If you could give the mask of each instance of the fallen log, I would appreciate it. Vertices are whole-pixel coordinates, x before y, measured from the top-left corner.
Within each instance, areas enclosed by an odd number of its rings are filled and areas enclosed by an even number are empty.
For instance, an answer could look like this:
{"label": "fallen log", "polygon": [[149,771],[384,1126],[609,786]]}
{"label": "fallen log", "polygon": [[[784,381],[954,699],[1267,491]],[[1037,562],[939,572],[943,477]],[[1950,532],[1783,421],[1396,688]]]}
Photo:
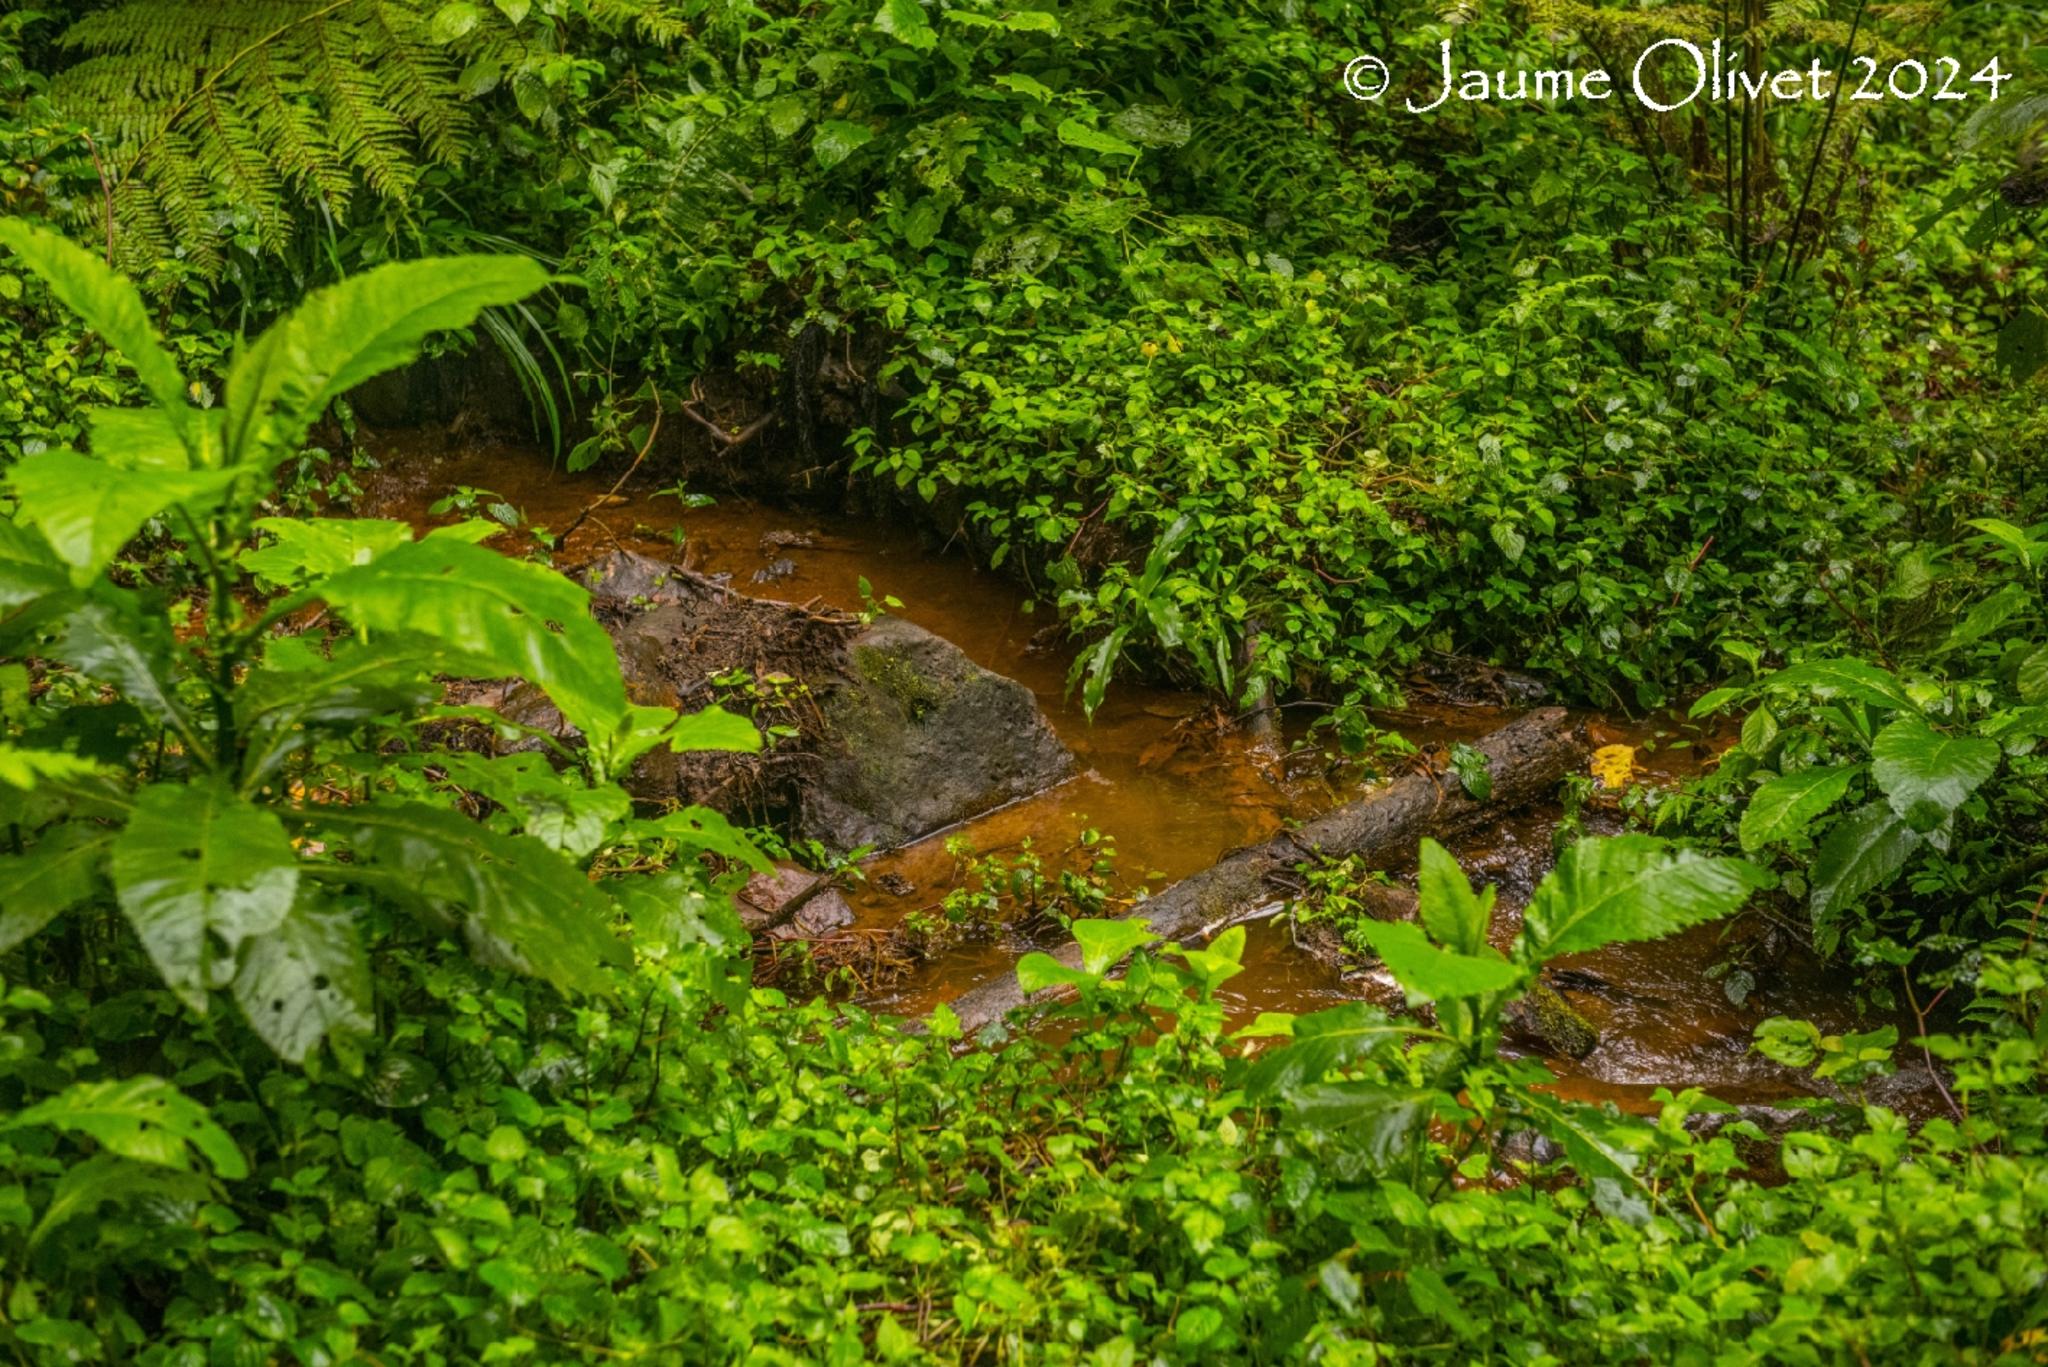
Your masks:
{"label": "fallen log", "polygon": [[[1590,749],[1582,729],[1560,708],[1537,709],[1492,732],[1474,746],[1487,759],[1493,787],[1486,802],[1473,799],[1454,775],[1411,774],[1376,792],[1254,847],[1235,851],[1210,868],[1165,888],[1133,911],[1159,938],[1171,942],[1204,938],[1285,892],[1278,881],[1307,859],[1359,857],[1369,869],[1392,869],[1413,861],[1421,838],[1450,838],[1552,795],[1563,776],[1584,768]],[[1028,1001],[1011,973],[978,986],[949,1004],[969,1034]],[[1053,955],[1072,968],[1080,964],[1079,946],[1069,943]]]}

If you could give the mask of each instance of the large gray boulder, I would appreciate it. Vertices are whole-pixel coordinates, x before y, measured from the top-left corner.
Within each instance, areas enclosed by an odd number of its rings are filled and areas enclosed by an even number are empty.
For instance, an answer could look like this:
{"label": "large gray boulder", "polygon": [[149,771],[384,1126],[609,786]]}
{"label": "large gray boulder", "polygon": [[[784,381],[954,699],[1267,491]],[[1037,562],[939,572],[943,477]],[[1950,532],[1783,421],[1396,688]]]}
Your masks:
{"label": "large gray boulder", "polygon": [[[888,617],[865,625],[854,617],[741,594],[721,580],[620,550],[576,572],[593,594],[593,610],[611,633],[634,700],[694,710],[715,702],[782,732],[761,755],[655,753],[643,759],[626,784],[640,799],[709,805],[750,821],[774,821],[841,854],[858,846],[895,847],[1049,788],[1071,775],[1075,764],[1026,687],[977,665],[953,644],[907,621]],[[559,729],[560,718],[537,690],[521,685],[490,701],[526,725]]]}

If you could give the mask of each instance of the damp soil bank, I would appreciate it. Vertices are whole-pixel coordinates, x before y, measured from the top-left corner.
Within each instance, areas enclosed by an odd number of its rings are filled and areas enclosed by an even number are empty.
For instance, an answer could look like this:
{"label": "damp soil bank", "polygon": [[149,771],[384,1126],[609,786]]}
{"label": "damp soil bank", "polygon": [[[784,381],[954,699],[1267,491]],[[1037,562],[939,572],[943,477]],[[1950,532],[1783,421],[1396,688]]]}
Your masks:
{"label": "damp soil bank", "polygon": [[[883,931],[940,902],[962,874],[951,840],[988,855],[1032,847],[1051,868],[1090,830],[1113,839],[1120,883],[1156,889],[1358,794],[1359,786],[1321,763],[1302,763],[1215,725],[1210,699],[1118,680],[1091,722],[1065,688],[1074,647],[1044,605],[1031,611],[1022,585],[979,569],[961,547],[941,544],[927,529],[726,497],[697,508],[645,478],[604,499],[615,475],[567,474],[528,446],[421,431],[377,436],[353,511],[428,525],[465,515],[431,508],[460,489],[488,490],[534,525],[558,531],[582,520],[555,558],[570,565],[619,548],[678,561],[754,595],[854,612],[887,596],[901,601],[890,611],[953,641],[975,662],[1029,687],[1078,762],[1076,776],[1052,790],[868,861],[865,882],[848,891],[858,930]],[[1750,1049],[1753,1026],[1770,1015],[1799,1015],[1832,1032],[1870,1027],[1841,974],[1828,972],[1784,936],[1749,962],[1756,985],[1738,1006],[1712,973],[1761,931],[1739,920],[1647,944],[1617,946],[1558,962],[1569,1001],[1601,1032],[1601,1045],[1583,1060],[1551,1060],[1563,1093],[1643,1109],[1657,1088],[1699,1086],[1730,1102],[1766,1102],[1803,1092],[1799,1078]],[[1376,994],[1373,983],[1346,976],[1295,948],[1284,920],[1250,925],[1246,969],[1223,992],[1233,1011],[1247,1020],[1260,1011],[1305,1012]],[[1515,910],[1549,866],[1557,810],[1523,811],[1452,845],[1470,875],[1501,884],[1506,936]],[[1014,934],[960,945],[871,995],[874,1008],[916,1015],[1012,968],[1020,955],[1045,944]],[[1648,781],[1675,781],[1709,758],[1717,741],[1670,718],[1646,724],[1587,714],[1595,742],[1640,745]],[[1377,719],[1420,748],[1479,738],[1515,714],[1502,708],[1423,706]],[[1287,732],[1299,736],[1307,718],[1291,715]]]}

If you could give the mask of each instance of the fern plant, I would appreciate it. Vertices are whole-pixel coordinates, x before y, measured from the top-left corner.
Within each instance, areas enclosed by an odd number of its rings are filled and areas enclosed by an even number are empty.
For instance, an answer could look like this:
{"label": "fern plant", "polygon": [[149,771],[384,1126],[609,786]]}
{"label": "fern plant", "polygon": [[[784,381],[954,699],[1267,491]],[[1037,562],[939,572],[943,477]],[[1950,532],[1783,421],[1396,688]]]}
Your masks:
{"label": "fern plant", "polygon": [[426,167],[457,165],[483,146],[483,125],[475,101],[501,88],[510,91],[520,115],[552,131],[561,124],[560,102],[574,92],[575,71],[563,51],[580,33],[630,30],[652,41],[673,42],[683,27],[653,0],[583,0],[537,12],[528,0],[424,6],[392,0],[125,0],[79,19],[62,36],[60,45],[80,58],[52,82],[58,106],[100,133],[108,148],[103,205],[80,206],[80,214],[112,213],[112,263],[140,276],[176,253],[207,279],[220,274],[229,242],[245,235],[261,252],[282,252],[302,210],[337,221],[360,192],[403,204],[414,194]]}

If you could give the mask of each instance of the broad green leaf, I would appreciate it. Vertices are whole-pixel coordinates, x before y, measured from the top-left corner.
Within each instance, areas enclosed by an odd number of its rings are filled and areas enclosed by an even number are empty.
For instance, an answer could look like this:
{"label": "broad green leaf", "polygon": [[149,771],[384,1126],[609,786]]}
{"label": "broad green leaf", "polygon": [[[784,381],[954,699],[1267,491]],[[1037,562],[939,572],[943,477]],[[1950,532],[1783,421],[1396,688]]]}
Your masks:
{"label": "broad green leaf", "polygon": [[1977,737],[1947,736],[1935,731],[1916,715],[1897,719],[1880,731],[1873,740],[1871,773],[1894,811],[1921,832],[1937,826],[1997,770],[2003,750],[1998,742]]}
{"label": "broad green leaf", "polygon": [[708,808],[693,806],[666,813],[659,818],[634,824],[633,830],[639,835],[676,841],[687,854],[709,853],[747,866],[761,873],[772,872],[773,864],[746,833],[733,825],[723,814]]}
{"label": "broad green leaf", "polygon": [[238,1179],[248,1176],[247,1164],[229,1134],[213,1121],[206,1108],[160,1077],[144,1075],[118,1081],[76,1082],[65,1090],[0,1122],[0,1129],[40,1126],[89,1136],[109,1152],[143,1163],[184,1170],[191,1168],[191,1151],[196,1149],[222,1179]]}
{"label": "broad green leaf", "polygon": [[1085,972],[1066,965],[1053,956],[1042,952],[1033,952],[1025,955],[1017,962],[1016,973],[1020,989],[1028,995],[1056,987],[1083,987],[1098,981],[1099,975]]}
{"label": "broad green leaf", "polygon": [[1884,802],[1873,802],[1848,815],[1833,827],[1817,853],[1811,873],[1810,912],[1816,927],[1830,921],[1836,914],[1892,880],[1925,838]]}
{"label": "broad green leaf", "polygon": [[612,824],[631,814],[631,800],[616,784],[589,785],[578,774],[558,772],[543,753],[529,751],[500,756],[487,756],[471,753],[437,753],[429,757],[448,785],[477,794],[505,809],[526,833],[556,851],[581,860],[598,850]]}
{"label": "broad green leaf", "polygon": [[481,6],[471,0],[449,0],[435,11],[429,25],[429,34],[435,42],[444,44],[453,42],[473,32],[484,18]]}
{"label": "broad green leaf", "polygon": [[1477,894],[1455,859],[1436,841],[1424,838],[1419,850],[1419,920],[1437,942],[1462,955],[1476,955],[1485,947],[1497,891],[1490,885]]}
{"label": "broad green leaf", "polygon": [[94,255],[59,235],[16,218],[0,219],[0,243],[10,247],[44,280],[56,297],[77,314],[128,361],[155,402],[173,414],[187,410],[184,379],[158,336],[137,288]]}
{"label": "broad green leaf", "polygon": [[[1040,10],[1014,10],[995,15],[986,15],[972,11],[949,8],[943,11],[944,17],[950,21],[981,28],[1000,28],[1015,32],[1038,32],[1057,34],[1059,30],[1057,16],[1050,11]],[[1007,83],[1010,78],[998,77],[998,83]]]}
{"label": "broad green leaf", "polygon": [[1139,920],[1119,919],[1084,919],[1073,922],[1071,931],[1082,952],[1082,972],[1093,975],[1103,974],[1131,953],[1158,938],[1148,925]]}
{"label": "broad green leaf", "polygon": [[1995,631],[2015,615],[2028,607],[2033,596],[2024,586],[2009,582],[1999,590],[1973,605],[1963,619],[1952,628],[1943,649],[1955,649],[1978,641]]}
{"label": "broad green leaf", "polygon": [[1404,921],[1386,922],[1364,919],[1357,926],[1412,1001],[1448,1001],[1504,992],[1518,985],[1526,977],[1524,968],[1501,959],[1456,952],[1433,944],[1416,923]]}
{"label": "broad green leaf", "polygon": [[52,1232],[81,1215],[94,1213],[107,1202],[123,1203],[147,1196],[191,1203],[195,1208],[212,1194],[208,1183],[200,1174],[136,1162],[112,1152],[102,1152],[66,1167],[27,1242],[31,1250]]}
{"label": "broad green leaf", "polygon": [[0,742],[0,784],[31,792],[46,781],[60,781],[90,777],[106,771],[97,762],[64,752],[21,748]]}
{"label": "broad green leaf", "polygon": [[1969,520],[1968,525],[2012,551],[2024,567],[2030,570],[2048,553],[2048,542],[2034,540],[2026,531],[2000,519],[1982,518]]}
{"label": "broad green leaf", "polygon": [[893,36],[910,47],[921,50],[928,49],[935,45],[936,39],[920,0],[884,0],[873,21],[878,29]]}
{"label": "broad green leaf", "polygon": [[403,522],[373,519],[306,519],[278,517],[258,519],[254,526],[272,537],[268,545],[242,552],[238,559],[244,567],[272,585],[296,589],[313,580],[368,563],[378,555],[414,540],[411,527]]}
{"label": "broad green leaf", "polygon": [[1391,1021],[1382,1010],[1361,1001],[1292,1019],[1292,1041],[1285,1046],[1267,1049],[1253,1060],[1245,1074],[1245,1099],[1257,1103],[1320,1081],[1332,1073],[1399,1042],[1409,1031]]}
{"label": "broad green leaf", "polygon": [[1059,124],[1056,131],[1059,140],[1067,145],[1109,155],[1135,157],[1141,152],[1137,146],[1113,135],[1092,128],[1077,118],[1069,117]]}
{"label": "broad green leaf", "polygon": [[1585,1179],[1608,1178],[1622,1182],[1646,1196],[1653,1195],[1638,1175],[1642,1148],[1653,1142],[1654,1128],[1631,1121],[1610,1117],[1593,1107],[1567,1101],[1532,1088],[1524,1088],[1516,1094],[1516,1104],[1541,1131],[1560,1144],[1573,1168]]}
{"label": "broad green leaf", "polygon": [[299,883],[299,863],[276,814],[238,798],[217,781],[191,784],[159,783],[141,790],[130,823],[114,842],[110,869],[119,903],[166,983],[197,1012],[206,1011],[208,990],[225,985],[242,941],[280,926],[294,901]]}
{"label": "broad green leaf", "polygon": [[[242,779],[244,791],[268,781],[285,759],[316,742],[322,730],[351,730],[381,717],[409,720],[419,717],[442,696],[443,688],[431,675],[445,660],[430,644],[392,634],[372,642],[346,641],[336,646],[331,656],[319,654],[298,637],[275,642],[263,666],[249,671],[235,694],[236,719],[245,745]],[[288,644],[306,648],[298,652],[283,648]]]}
{"label": "broad green leaf", "polygon": [[1848,765],[1811,768],[1769,779],[1751,795],[1742,815],[1739,830],[1741,845],[1746,852],[1754,852],[1771,843],[1794,840],[1803,834],[1809,823],[1842,798],[1862,765]]}
{"label": "broad green leaf", "polygon": [[427,540],[396,547],[371,561],[314,584],[311,589],[358,628],[419,634],[439,641],[508,675],[526,679],[545,691],[567,721],[586,735],[608,735],[627,714],[627,698],[610,638],[588,613],[588,592],[554,571],[455,540]]}
{"label": "broad green leaf", "polygon": [[0,518],[0,613],[9,612],[71,586],[67,569],[40,533],[9,518]]}
{"label": "broad green leaf", "polygon": [[247,1021],[279,1056],[299,1064],[331,1033],[367,1034],[373,1029],[371,972],[350,913],[317,896],[300,898],[276,929],[249,937],[231,990]]}
{"label": "broad green leaf", "polygon": [[152,518],[183,505],[196,519],[208,513],[240,473],[232,470],[122,470],[61,449],[24,458],[9,469],[5,483],[19,500],[15,518],[39,530],[58,557],[71,567],[72,583],[82,586],[96,577]]}
{"label": "broad green leaf", "polygon": [[60,826],[22,854],[0,855],[0,953],[5,953],[37,933],[56,916],[93,896],[97,886],[97,873],[105,857],[111,834],[87,823],[75,822]]}
{"label": "broad green leaf", "polygon": [[353,807],[310,809],[299,818],[346,843],[357,857],[351,871],[376,890],[461,927],[474,953],[483,961],[545,979],[566,990],[603,993],[612,985],[602,966],[628,964],[629,951],[611,930],[615,905],[581,870],[534,838],[499,834],[457,813],[427,804],[378,802]]}
{"label": "broad green leaf", "polygon": [[315,293],[238,355],[227,381],[228,442],[231,458],[244,464],[266,453],[277,458],[296,453],[302,435],[336,397],[379,374],[415,360],[427,338],[436,332],[469,327],[486,308],[512,304],[544,287],[550,278],[544,267],[525,257],[472,255],[388,264]]}
{"label": "broad green leaf", "polygon": [[1198,949],[1183,949],[1179,952],[1193,973],[1199,976],[1204,993],[1211,993],[1223,983],[1243,972],[1242,956],[1246,937],[1245,929],[1241,924],[1224,929],[1207,947]]}
{"label": "broad green leaf", "polygon": [[174,415],[159,407],[134,408],[97,408],[87,412],[91,456],[104,464],[119,469],[181,471],[192,469],[194,462],[187,444],[187,430],[179,425],[183,415]]}
{"label": "broad green leaf", "polygon": [[1346,1081],[1296,1088],[1288,1095],[1288,1116],[1294,1125],[1324,1136],[1325,1156],[1341,1180],[1352,1181],[1370,1171],[1382,1169],[1407,1155],[1434,1111],[1440,1094],[1435,1091],[1360,1081]]}
{"label": "broad green leaf", "polygon": [[1804,690],[1825,696],[1839,695],[1876,706],[1915,712],[1919,710],[1902,684],[1888,671],[1856,659],[1836,659],[1802,663],[1773,674],[1764,682],[1771,688]]}
{"label": "broad green leaf", "polygon": [[2023,658],[2017,670],[2016,687],[2021,701],[2030,705],[2048,703],[2048,644],[2036,648]]}
{"label": "broad green leaf", "polygon": [[813,155],[822,167],[829,169],[841,163],[856,150],[871,141],[875,133],[868,125],[833,119],[824,121],[818,128],[812,140]]}
{"label": "broad green leaf", "polygon": [[1526,953],[1536,960],[1594,949],[1613,943],[1654,939],[1734,913],[1754,891],[1772,884],[1770,874],[1742,860],[1704,856],[1643,834],[1585,839],[1568,849],[1538,887],[1526,912],[1522,941]]}
{"label": "broad green leaf", "polygon": [[1687,714],[1689,718],[1695,719],[1715,713],[1728,704],[1745,696],[1750,690],[1742,687],[1722,687],[1710,691],[1703,695],[1692,704]]}
{"label": "broad green leaf", "polygon": [[668,737],[670,748],[676,752],[703,751],[758,752],[762,745],[759,727],[752,719],[712,706],[677,717]]}
{"label": "broad green leaf", "polygon": [[142,609],[131,593],[102,584],[91,595],[76,603],[63,618],[47,648],[48,655],[93,680],[117,686],[123,697],[146,715],[176,731],[196,753],[200,744],[195,726],[175,691],[177,645],[165,620]]}

